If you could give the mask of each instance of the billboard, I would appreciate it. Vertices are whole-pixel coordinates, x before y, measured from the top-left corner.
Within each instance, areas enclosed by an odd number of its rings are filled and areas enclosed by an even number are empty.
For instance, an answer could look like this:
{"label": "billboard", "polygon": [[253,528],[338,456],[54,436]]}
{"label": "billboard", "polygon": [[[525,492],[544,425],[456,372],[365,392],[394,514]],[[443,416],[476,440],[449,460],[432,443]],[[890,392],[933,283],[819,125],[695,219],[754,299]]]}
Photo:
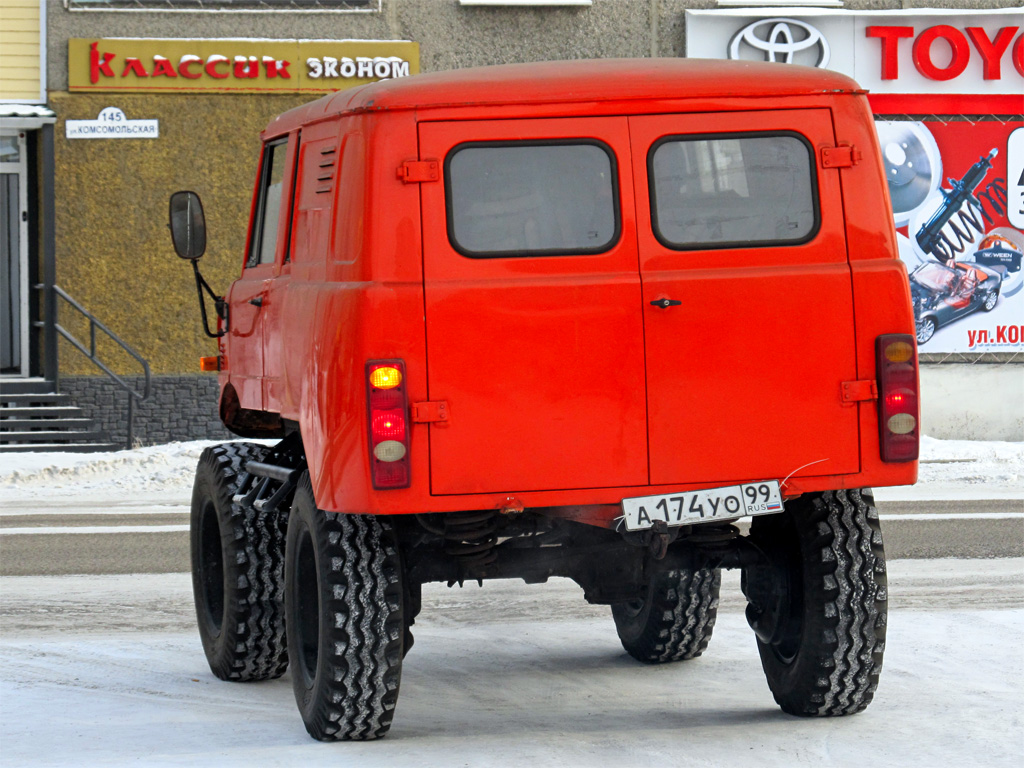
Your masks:
{"label": "billboard", "polygon": [[1021,350],[1024,327],[1024,276],[1024,125],[1019,121],[946,121],[934,119],[919,121],[876,121],[888,181],[901,256],[909,273],[921,352],[1001,352]]}

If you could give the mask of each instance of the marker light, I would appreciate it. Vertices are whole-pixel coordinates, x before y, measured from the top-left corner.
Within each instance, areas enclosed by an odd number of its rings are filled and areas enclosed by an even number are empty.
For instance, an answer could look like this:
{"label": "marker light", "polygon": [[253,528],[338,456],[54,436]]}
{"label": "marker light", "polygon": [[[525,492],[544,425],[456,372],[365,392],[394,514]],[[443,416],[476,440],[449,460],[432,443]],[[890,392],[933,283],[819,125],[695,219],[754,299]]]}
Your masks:
{"label": "marker light", "polygon": [[403,378],[401,372],[398,368],[391,366],[384,366],[373,369],[370,374],[370,383],[373,387],[386,390],[398,387],[401,383]]}
{"label": "marker light", "polygon": [[901,363],[908,362],[912,358],[914,350],[912,345],[906,342],[895,341],[886,345],[884,352],[887,361],[893,363]]}
{"label": "marker light", "polygon": [[404,444],[395,440],[386,440],[376,445],[373,450],[374,456],[380,461],[388,463],[398,461],[405,457],[407,451]]}

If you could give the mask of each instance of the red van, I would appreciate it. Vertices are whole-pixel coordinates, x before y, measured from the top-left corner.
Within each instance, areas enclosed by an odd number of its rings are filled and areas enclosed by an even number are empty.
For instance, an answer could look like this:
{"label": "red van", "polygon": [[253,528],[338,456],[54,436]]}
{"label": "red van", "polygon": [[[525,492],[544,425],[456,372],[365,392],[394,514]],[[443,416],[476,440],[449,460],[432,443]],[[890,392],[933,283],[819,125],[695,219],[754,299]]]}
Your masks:
{"label": "red van", "polygon": [[[749,618],[775,701],[793,715],[843,715],[866,708],[877,685],[885,636],[886,578],[880,526],[869,487],[915,483],[919,436],[917,353],[908,276],[898,256],[881,158],[865,93],[846,76],[793,66],[693,60],[570,61],[470,69],[385,81],[333,94],[279,116],[264,130],[242,275],[218,298],[195,269],[198,290],[216,299],[219,352],[220,416],[241,437],[280,439],[274,446],[236,441],[206,450],[199,463],[192,504],[192,564],[200,635],[214,674],[238,682],[277,677],[290,665],[299,709],[310,735],[323,740],[376,738],[390,727],[423,583],[562,576],[580,583],[589,602],[607,604],[625,651],[646,664],[692,659],[705,651],[714,626],[722,568],[741,568]],[[177,252],[194,263],[206,245],[199,197],[184,191],[171,198],[171,224]]]}

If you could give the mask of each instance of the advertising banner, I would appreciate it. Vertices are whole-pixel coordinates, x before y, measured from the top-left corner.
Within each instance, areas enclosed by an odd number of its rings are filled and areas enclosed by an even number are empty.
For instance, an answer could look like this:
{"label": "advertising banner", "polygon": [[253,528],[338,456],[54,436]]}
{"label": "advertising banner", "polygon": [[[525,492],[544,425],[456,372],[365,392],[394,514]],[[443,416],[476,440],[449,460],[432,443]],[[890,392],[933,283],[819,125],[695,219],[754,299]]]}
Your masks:
{"label": "advertising banner", "polygon": [[[882,12],[809,9],[743,9],[686,11],[687,56],[799,64],[839,71],[852,77],[868,90],[881,145],[901,256],[909,272],[921,353],[1015,352],[1024,349],[1024,300],[1022,262],[1024,254],[1024,44],[1024,22],[1018,12],[925,9]],[[933,116],[915,121],[908,116]]]}
{"label": "advertising banner", "polygon": [[69,90],[73,92],[123,92],[292,93],[296,92],[327,93],[383,79],[408,76],[419,72],[419,48],[417,43],[405,41],[317,40],[71,38],[69,42]]}
{"label": "advertising banner", "polygon": [[902,259],[909,270],[920,352],[1005,352],[1023,349],[1024,303],[1022,260],[1024,244],[1024,126],[1021,121],[878,121],[876,125],[882,150]]}

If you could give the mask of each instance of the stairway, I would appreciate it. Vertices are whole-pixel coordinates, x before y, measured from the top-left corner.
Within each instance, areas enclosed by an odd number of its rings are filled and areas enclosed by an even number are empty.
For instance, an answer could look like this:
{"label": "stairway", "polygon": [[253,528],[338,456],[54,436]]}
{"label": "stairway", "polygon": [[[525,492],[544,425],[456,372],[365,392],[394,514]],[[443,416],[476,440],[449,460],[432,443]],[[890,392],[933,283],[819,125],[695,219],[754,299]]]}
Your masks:
{"label": "stairway", "polygon": [[68,395],[57,393],[10,393],[0,393],[0,453],[42,451],[82,452],[113,451],[121,449],[123,445],[112,443],[104,432],[98,429],[92,419],[86,418],[82,410],[71,403]]}

